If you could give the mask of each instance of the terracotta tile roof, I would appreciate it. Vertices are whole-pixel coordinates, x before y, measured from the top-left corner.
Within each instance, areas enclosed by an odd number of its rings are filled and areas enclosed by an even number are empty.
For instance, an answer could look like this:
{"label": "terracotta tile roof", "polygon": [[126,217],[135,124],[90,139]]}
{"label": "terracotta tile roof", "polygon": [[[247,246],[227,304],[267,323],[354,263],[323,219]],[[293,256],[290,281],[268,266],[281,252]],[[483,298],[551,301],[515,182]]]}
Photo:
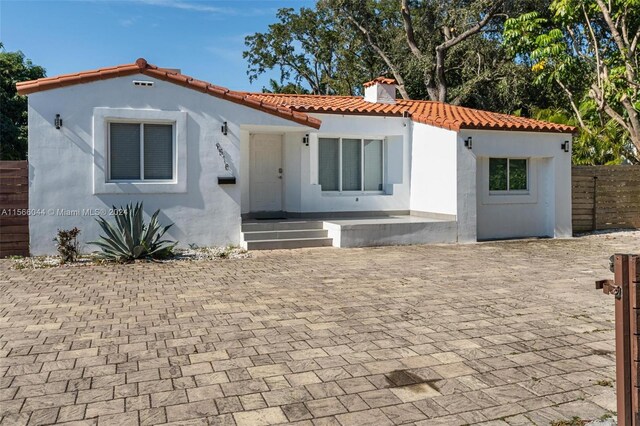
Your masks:
{"label": "terracotta tile roof", "polygon": [[[55,88],[141,73],[158,79],[176,84],[278,116],[282,118],[319,129],[322,121],[306,113],[329,113],[358,115],[409,116],[414,121],[456,131],[463,129],[471,129],[533,131],[561,133],[574,133],[575,127],[550,123],[526,118],[456,106],[438,102],[399,99],[393,104],[366,102],[362,97],[344,96],[300,95],[254,93],[234,91],[199,80],[177,72],[157,67],[140,58],[135,63],[17,83],[18,93],[22,95]],[[364,84],[369,85],[379,82],[385,84],[395,84],[395,80],[379,77]]]}
{"label": "terracotta tile roof", "polygon": [[271,94],[261,93],[252,95],[256,99],[290,107],[297,111],[308,113],[328,113],[362,115],[403,116],[410,116],[413,121],[431,125],[456,131],[463,129],[533,131],[559,133],[574,133],[575,127],[557,124],[521,117],[452,105],[439,102],[397,99],[396,104],[371,103],[366,101],[361,97],[345,96],[302,95]]}
{"label": "terracotta tile roof", "polygon": [[147,63],[145,59],[139,58],[135,63],[64,75],[17,83],[16,86],[19,94],[23,95],[61,87],[141,73],[161,80],[170,82],[226,100],[256,109],[292,121],[315,128],[320,128],[321,121],[302,112],[296,111],[292,108],[256,98],[247,93],[233,91],[226,88],[208,83],[174,71],[163,69]]}
{"label": "terracotta tile roof", "polygon": [[377,77],[370,81],[364,83],[363,86],[366,88],[372,86],[377,83],[391,85],[395,85],[397,80],[390,78],[383,77],[379,76],[381,77]]}

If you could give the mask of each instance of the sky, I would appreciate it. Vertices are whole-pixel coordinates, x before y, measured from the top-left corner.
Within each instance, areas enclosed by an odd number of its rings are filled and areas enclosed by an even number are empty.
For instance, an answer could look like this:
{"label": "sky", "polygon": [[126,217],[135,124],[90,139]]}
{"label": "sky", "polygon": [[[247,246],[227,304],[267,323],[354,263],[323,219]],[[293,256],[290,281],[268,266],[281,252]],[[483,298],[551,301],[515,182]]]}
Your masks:
{"label": "sky", "polygon": [[6,51],[20,50],[35,64],[43,66],[49,76],[135,62],[138,57],[144,57],[149,63],[168,68],[180,68],[184,74],[235,90],[258,91],[268,84],[269,78],[279,79],[279,72],[273,71],[250,83],[246,72],[248,63],[242,57],[245,36],[267,30],[269,24],[275,22],[277,9],[284,7],[312,7],[315,0],[237,0],[233,1],[199,0],[0,0],[0,39]]}

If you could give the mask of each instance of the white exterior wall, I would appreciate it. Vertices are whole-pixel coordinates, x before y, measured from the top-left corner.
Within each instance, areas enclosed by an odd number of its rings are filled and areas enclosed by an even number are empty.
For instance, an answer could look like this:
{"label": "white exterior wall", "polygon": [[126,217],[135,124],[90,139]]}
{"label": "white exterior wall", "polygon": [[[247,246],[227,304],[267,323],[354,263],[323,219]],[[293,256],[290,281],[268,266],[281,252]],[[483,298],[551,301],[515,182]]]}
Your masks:
{"label": "white exterior wall", "polygon": [[[571,219],[571,153],[562,151],[560,146],[563,141],[571,140],[571,135],[530,132],[480,131],[461,131],[458,138],[459,162],[458,161],[460,213],[467,212],[467,217],[459,216],[459,228],[474,229],[474,221],[477,226],[477,239],[487,239],[536,236],[567,237],[572,236]],[[488,183],[488,161],[490,157],[529,158],[529,190],[527,195],[489,194]],[[472,137],[473,149],[469,150],[464,147],[464,141],[468,136]]]}
{"label": "white exterior wall", "polygon": [[458,133],[456,146],[457,156],[457,207],[456,205],[458,228],[458,242],[464,243],[477,242],[477,213],[476,198],[477,194],[476,179],[476,175],[477,161],[475,153],[464,146],[463,137]]}
{"label": "white exterior wall", "polygon": [[[411,152],[410,131],[410,122],[407,118],[347,116],[332,114],[312,114],[322,121],[321,129],[308,132],[290,133],[285,136],[283,153],[284,163],[284,202],[286,211],[292,213],[337,212],[409,211],[410,185],[410,156]],[[384,194],[360,192],[323,193],[318,182],[318,137],[386,138],[384,152],[384,180],[386,188]],[[310,139],[309,147],[303,144],[302,139],[305,133],[309,133]]]}
{"label": "white exterior wall", "polygon": [[457,215],[457,178],[456,163],[457,159],[456,142],[456,132],[420,123],[413,123],[413,130],[411,184],[411,200],[410,207],[411,211],[435,213]]}
{"label": "white exterior wall", "polygon": [[[295,130],[304,127],[266,113],[216,98],[175,84],[154,79],[144,75],[133,75],[44,91],[29,95],[29,126],[30,208],[46,212],[30,217],[30,233],[31,253],[36,255],[56,252],[53,239],[58,229],[81,228],[80,241],[84,243],[98,238],[100,229],[92,216],[82,214],[82,210],[97,210],[143,200],[146,214],[150,214],[161,208],[160,220],[162,224],[175,223],[167,235],[185,245],[192,243],[205,246],[233,244],[239,243],[240,229],[240,212],[242,177],[240,171],[240,125],[277,126]],[[94,107],[141,110],[181,111],[186,114],[186,135],[186,182],[178,182],[173,189],[149,183],[142,185],[116,184],[118,193],[94,193],[94,143],[103,143],[105,138],[94,134]],[[232,171],[226,172],[216,148],[216,142],[222,144]],[[238,180],[236,185],[218,185],[217,177],[233,174]],[[134,87],[132,80],[154,81],[154,87]],[[53,125],[55,114],[60,114],[63,121],[63,127],[57,131]],[[224,136],[219,129],[223,121],[228,121],[228,135]],[[104,159],[96,157],[95,167],[104,167]],[[78,215],[65,215],[61,211],[79,211]],[[97,247],[84,245],[83,251],[94,251]],[[184,147],[177,146],[178,153]]]}

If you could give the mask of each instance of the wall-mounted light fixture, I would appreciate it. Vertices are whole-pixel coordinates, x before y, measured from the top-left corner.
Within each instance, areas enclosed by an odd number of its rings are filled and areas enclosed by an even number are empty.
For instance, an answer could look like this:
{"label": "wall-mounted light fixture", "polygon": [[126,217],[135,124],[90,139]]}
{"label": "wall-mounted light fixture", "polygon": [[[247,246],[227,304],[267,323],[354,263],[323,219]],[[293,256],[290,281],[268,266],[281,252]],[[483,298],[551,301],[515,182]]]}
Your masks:
{"label": "wall-mounted light fixture", "polygon": [[302,141],[305,146],[309,146],[309,134],[305,134],[305,135],[302,140]]}
{"label": "wall-mounted light fixture", "polygon": [[222,131],[223,135],[227,135],[228,133],[228,126],[227,121],[224,121],[222,124],[221,129],[221,133]]}
{"label": "wall-mounted light fixture", "polygon": [[561,149],[565,152],[569,152],[570,146],[570,145],[569,141],[564,141],[561,145]]}
{"label": "wall-mounted light fixture", "polygon": [[464,146],[468,149],[472,149],[472,137],[467,137],[464,141]]}
{"label": "wall-mounted light fixture", "polygon": [[62,119],[60,116],[60,114],[56,114],[54,121],[54,124],[56,129],[60,129],[62,127],[62,123],[63,123]]}

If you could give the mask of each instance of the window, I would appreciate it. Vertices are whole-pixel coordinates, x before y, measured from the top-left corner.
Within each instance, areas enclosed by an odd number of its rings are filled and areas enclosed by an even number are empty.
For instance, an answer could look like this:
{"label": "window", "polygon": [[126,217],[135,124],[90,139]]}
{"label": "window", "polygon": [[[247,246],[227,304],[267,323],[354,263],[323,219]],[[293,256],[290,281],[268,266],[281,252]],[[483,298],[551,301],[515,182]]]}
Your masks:
{"label": "window", "polygon": [[324,191],[383,191],[383,139],[330,138],[319,138],[319,183]]}
{"label": "window", "polygon": [[174,180],[174,147],[173,124],[127,123],[119,123],[111,122],[109,126],[109,171],[111,180],[125,180],[129,181],[152,180]]}
{"label": "window", "polygon": [[489,191],[528,191],[528,159],[489,158]]}

